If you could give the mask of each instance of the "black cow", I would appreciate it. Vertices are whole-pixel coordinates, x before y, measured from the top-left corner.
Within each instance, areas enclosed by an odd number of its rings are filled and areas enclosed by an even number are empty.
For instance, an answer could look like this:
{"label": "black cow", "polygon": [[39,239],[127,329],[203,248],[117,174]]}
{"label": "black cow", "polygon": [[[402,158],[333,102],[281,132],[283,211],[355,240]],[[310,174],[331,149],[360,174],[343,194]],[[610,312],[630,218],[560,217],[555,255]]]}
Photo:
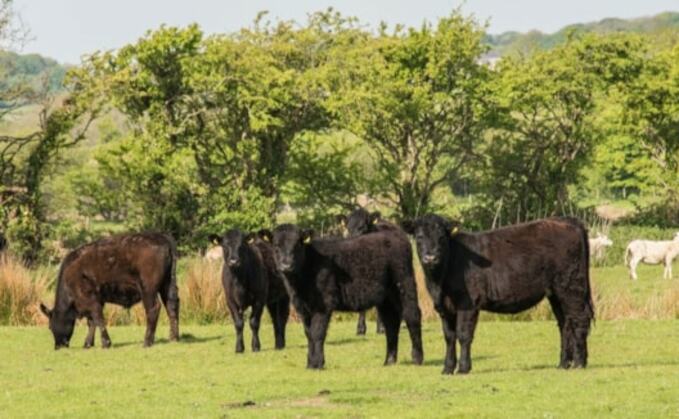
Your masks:
{"label": "black cow", "polygon": [[[340,215],[337,218],[349,237],[354,237],[379,231],[392,231],[403,234],[402,230],[397,226],[389,222],[381,219],[381,213],[376,211],[371,213],[362,208],[357,208],[351,212],[348,216]],[[365,335],[367,330],[366,323],[366,315],[365,311],[360,311],[357,327],[357,335]],[[378,314],[376,318],[376,333],[380,334],[384,333],[384,326]]]}
{"label": "black cow", "polygon": [[89,329],[85,342],[85,348],[93,347],[96,326],[100,329],[103,348],[110,347],[111,343],[106,327],[103,311],[104,303],[112,303],[128,308],[142,300],[146,312],[147,322],[144,346],[150,346],[154,343],[156,326],[160,309],[159,293],[170,320],[170,340],[178,340],[179,299],[176,281],[176,248],[174,240],[167,235],[155,233],[142,233],[114,236],[85,245],[71,252],[64,258],[57,278],[55,303],[52,310],[41,304],[40,308],[49,319],[49,326],[54,336],[56,349],[69,346],[76,318],[87,317]]}
{"label": "black cow", "polygon": [[571,218],[551,218],[475,234],[459,232],[456,223],[435,215],[428,215],[411,222],[403,222],[404,229],[415,237],[419,257],[425,272],[427,287],[442,321],[447,348],[443,373],[452,374],[456,366],[456,340],[460,343],[461,351],[458,373],[468,373],[471,369],[470,349],[480,309],[501,313],[516,313],[533,307],[547,296],[557,320],[561,335],[560,368],[585,367],[587,363],[587,337],[594,314],[589,277],[589,253],[586,229],[578,220]]}
{"label": "black cow", "polygon": [[0,231],[0,252],[3,252],[7,246],[7,241],[4,235]]}
{"label": "black cow", "polygon": [[[414,364],[421,364],[423,360],[421,337],[421,315],[418,305],[417,292],[412,263],[412,251],[409,241],[388,232],[380,232],[347,239],[324,239],[312,240],[312,230],[302,230],[291,224],[283,224],[274,230],[272,237],[278,267],[285,275],[285,283],[297,312],[302,318],[308,342],[307,367],[317,369],[324,367],[324,341],[333,310],[357,312],[376,305],[385,326],[387,342],[387,351],[385,365],[395,363],[397,359],[398,337],[401,320],[404,319],[408,327],[412,344],[412,356]],[[263,230],[264,236],[272,234]]]}
{"label": "black cow", "polygon": [[289,314],[290,301],[283,283],[282,275],[277,269],[271,244],[260,238],[254,233],[245,234],[235,229],[231,229],[221,239],[217,236],[210,236],[211,240],[219,240],[223,250],[223,256],[224,262],[222,274],[222,283],[224,288],[227,304],[235,326],[237,336],[236,345],[236,353],[244,352],[243,334],[244,322],[244,312],[248,307],[252,308],[249,322],[252,333],[252,352],[260,351],[259,329],[261,318],[265,305],[269,311],[273,324],[275,336],[275,349],[281,349],[285,347],[285,329]]}

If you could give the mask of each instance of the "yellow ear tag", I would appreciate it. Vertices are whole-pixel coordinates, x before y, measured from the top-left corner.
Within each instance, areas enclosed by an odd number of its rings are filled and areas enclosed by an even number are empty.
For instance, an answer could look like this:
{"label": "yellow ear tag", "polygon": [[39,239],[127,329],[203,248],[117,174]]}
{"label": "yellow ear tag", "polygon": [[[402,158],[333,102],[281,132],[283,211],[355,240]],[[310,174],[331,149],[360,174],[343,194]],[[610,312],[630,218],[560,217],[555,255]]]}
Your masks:
{"label": "yellow ear tag", "polygon": [[376,225],[378,223],[379,219],[377,218],[375,218],[372,223],[372,224]]}
{"label": "yellow ear tag", "polygon": [[248,239],[247,242],[248,244],[252,244],[254,242],[254,238],[252,237]]}
{"label": "yellow ear tag", "polygon": [[305,244],[309,244],[311,241],[311,237],[309,236],[305,238],[303,242]]}
{"label": "yellow ear tag", "polygon": [[460,229],[456,226],[452,228],[451,233],[453,235],[457,234],[459,230]]}
{"label": "yellow ear tag", "polygon": [[266,235],[264,235],[263,238],[264,241],[269,242],[269,237]]}
{"label": "yellow ear tag", "polygon": [[215,239],[211,242],[215,245],[219,245],[220,244],[218,240],[216,239]]}

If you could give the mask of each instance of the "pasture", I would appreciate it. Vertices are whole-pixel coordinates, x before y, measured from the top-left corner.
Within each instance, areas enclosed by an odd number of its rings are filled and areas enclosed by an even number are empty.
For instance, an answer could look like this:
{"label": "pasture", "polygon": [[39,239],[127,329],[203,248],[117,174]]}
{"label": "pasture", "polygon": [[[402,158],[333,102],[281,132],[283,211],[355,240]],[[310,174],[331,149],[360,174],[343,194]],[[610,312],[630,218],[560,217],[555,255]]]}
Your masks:
{"label": "pasture", "polygon": [[480,322],[473,350],[474,369],[469,376],[441,376],[443,348],[439,322],[431,321],[424,323],[425,366],[410,365],[407,334],[402,329],[399,364],[383,368],[384,338],[371,330],[367,337],[356,337],[354,321],[332,322],[326,347],[327,365],[324,371],[305,370],[306,344],[300,324],[292,323],[289,329],[289,347],[281,352],[274,351],[271,327],[264,327],[261,353],[236,355],[233,351],[234,333],[230,325],[183,326],[181,343],[166,343],[167,328],[159,329],[160,343],[149,349],[142,349],[143,328],[134,325],[109,329],[114,343],[113,349],[80,349],[86,329],[79,327],[69,350],[52,351],[53,340],[46,329],[35,327],[0,327],[0,386],[0,417],[312,417],[316,416],[359,417],[593,417],[605,415],[619,417],[679,417],[679,332],[676,321],[597,321],[590,339],[590,366],[585,370],[557,371],[558,337],[556,325],[550,321],[516,322]]}
{"label": "pasture", "polygon": [[[444,347],[440,324],[428,309],[429,295],[419,295],[427,321],[423,325],[425,366],[410,365],[410,346],[405,328],[401,329],[398,365],[383,368],[385,337],[375,335],[372,320],[366,337],[355,336],[355,315],[338,313],[331,324],[326,345],[326,370],[306,371],[306,341],[300,323],[293,321],[288,326],[288,347],[282,352],[273,351],[273,335],[268,315],[263,316],[261,353],[253,354],[249,348],[250,332],[246,326],[246,354],[234,354],[235,333],[220,304],[212,306],[206,302],[224,300],[217,279],[195,278],[201,274],[213,278],[217,270],[191,260],[183,260],[179,274],[182,303],[181,343],[168,343],[168,321],[163,312],[157,335],[158,344],[149,350],[142,347],[144,329],[139,306],[129,314],[117,309],[108,323],[129,325],[109,327],[113,349],[101,350],[98,333],[94,350],[81,349],[87,329],[81,321],[69,349],[54,352],[52,336],[45,326],[0,327],[0,387],[0,417],[112,417],[134,415],[148,417],[311,417],[315,416],[356,417],[396,416],[401,417],[582,417],[606,415],[620,417],[679,417],[679,327],[679,280],[662,280],[662,267],[642,265],[639,270],[640,280],[633,283],[622,266],[591,269],[598,316],[590,338],[590,365],[585,371],[557,371],[558,331],[550,312],[544,305],[519,316],[483,315],[472,350],[473,370],[469,376],[441,376]],[[186,283],[206,280],[217,286],[204,288]],[[198,312],[198,304],[213,312]],[[521,319],[534,321],[492,321]]]}

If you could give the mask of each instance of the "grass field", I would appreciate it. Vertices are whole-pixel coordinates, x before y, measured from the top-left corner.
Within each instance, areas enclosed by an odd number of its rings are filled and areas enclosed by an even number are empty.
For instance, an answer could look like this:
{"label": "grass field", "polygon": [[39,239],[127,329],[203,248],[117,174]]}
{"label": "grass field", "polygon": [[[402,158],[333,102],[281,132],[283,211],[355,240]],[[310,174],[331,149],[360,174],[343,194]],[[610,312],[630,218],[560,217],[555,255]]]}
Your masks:
{"label": "grass field", "polygon": [[366,417],[632,417],[655,418],[679,417],[679,322],[673,321],[626,320],[597,322],[590,338],[590,366],[587,370],[557,371],[558,333],[554,322],[480,322],[473,348],[473,372],[467,376],[441,376],[443,345],[438,321],[424,323],[425,366],[409,364],[410,345],[405,330],[401,333],[400,364],[383,368],[384,338],[373,334],[374,323],[367,338],[354,336],[355,322],[344,321],[332,323],[326,347],[326,371],[305,370],[306,343],[299,323],[290,324],[288,348],[281,352],[273,351],[270,325],[262,328],[263,350],[259,353],[234,354],[234,333],[230,325],[192,326],[182,327],[183,342],[166,343],[167,328],[159,329],[160,343],[150,349],[141,348],[143,328],[136,326],[111,327],[113,349],[81,349],[86,328],[78,327],[71,349],[53,351],[51,334],[43,327],[0,327],[0,417]]}

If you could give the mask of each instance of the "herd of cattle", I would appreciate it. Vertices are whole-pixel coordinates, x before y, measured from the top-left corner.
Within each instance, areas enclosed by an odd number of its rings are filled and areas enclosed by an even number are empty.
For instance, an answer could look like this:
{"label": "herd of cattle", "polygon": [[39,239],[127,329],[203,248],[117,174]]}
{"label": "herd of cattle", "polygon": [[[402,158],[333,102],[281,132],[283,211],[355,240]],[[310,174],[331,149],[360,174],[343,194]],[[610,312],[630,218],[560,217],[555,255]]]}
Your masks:
{"label": "herd of cattle", "polygon": [[[579,220],[566,217],[554,217],[479,233],[462,232],[457,223],[434,214],[403,222],[398,226],[380,218],[379,214],[357,209],[347,216],[338,217],[346,233],[341,237],[316,237],[314,231],[291,224],[278,225],[275,229],[248,233],[233,229],[209,238],[220,247],[205,254],[207,258],[223,259],[222,280],[228,306],[236,332],[236,353],[245,351],[243,333],[246,309],[251,308],[249,322],[252,333],[251,351],[260,350],[259,332],[260,320],[265,307],[271,316],[277,349],[285,348],[285,331],[291,303],[301,319],[308,342],[307,368],[324,368],[324,342],[333,311],[361,312],[358,333],[365,333],[365,310],[375,307],[386,338],[385,365],[397,362],[399,327],[404,320],[410,336],[413,363],[422,364],[424,358],[421,334],[421,319],[409,235],[413,237],[425,277],[426,288],[442,321],[446,349],[443,373],[468,373],[471,369],[471,346],[480,310],[502,313],[516,313],[533,307],[546,297],[557,319],[561,340],[559,368],[575,368],[587,366],[587,339],[594,312],[589,276],[589,257],[612,243],[605,235],[588,240],[587,231]],[[141,301],[145,309],[147,322],[144,346],[152,346],[162,301],[170,320],[170,340],[179,340],[179,300],[176,275],[177,250],[171,236],[157,233],[140,233],[114,236],[85,245],[69,253],[62,262],[57,280],[55,303],[51,310],[41,303],[40,309],[48,317],[56,348],[68,347],[77,318],[86,318],[89,328],[84,347],[94,346],[95,332],[99,327],[103,348],[111,345],[103,313],[104,303],[111,303],[129,307]],[[679,232],[674,240],[664,242],[632,241],[625,252],[633,279],[638,262],[664,263],[671,277],[671,261],[679,252]],[[7,245],[0,233],[0,251]],[[461,349],[458,363],[457,344]]]}

